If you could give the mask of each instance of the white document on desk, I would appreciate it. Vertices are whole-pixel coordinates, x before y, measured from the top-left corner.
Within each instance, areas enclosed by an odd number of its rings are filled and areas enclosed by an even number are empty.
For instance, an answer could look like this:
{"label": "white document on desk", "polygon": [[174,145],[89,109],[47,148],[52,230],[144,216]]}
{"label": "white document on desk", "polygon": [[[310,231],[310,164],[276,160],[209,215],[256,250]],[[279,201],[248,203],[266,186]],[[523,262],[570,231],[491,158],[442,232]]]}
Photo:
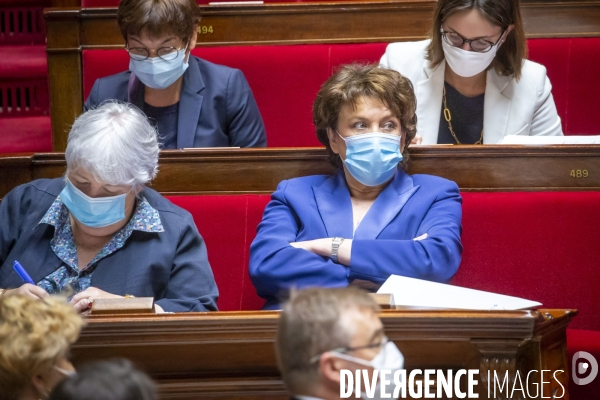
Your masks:
{"label": "white document on desk", "polygon": [[391,275],[376,293],[393,295],[395,306],[400,306],[420,308],[447,309],[496,310],[511,310],[528,309],[543,305],[540,303],[520,298],[444,284],[395,275]]}
{"label": "white document on desk", "polygon": [[536,136],[514,135],[508,135],[503,138],[499,144],[504,145],[544,145],[585,144],[600,144],[600,135],[580,136]]}

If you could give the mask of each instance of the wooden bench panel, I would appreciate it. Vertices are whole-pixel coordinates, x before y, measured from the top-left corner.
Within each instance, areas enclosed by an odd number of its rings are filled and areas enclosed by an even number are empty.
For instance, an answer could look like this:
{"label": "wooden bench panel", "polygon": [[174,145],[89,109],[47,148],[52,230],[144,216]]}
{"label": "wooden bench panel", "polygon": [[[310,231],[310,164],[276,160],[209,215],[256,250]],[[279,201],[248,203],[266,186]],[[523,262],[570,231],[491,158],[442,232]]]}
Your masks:
{"label": "wooden bench panel", "polygon": [[[114,316],[92,316],[72,350],[73,361],[76,365],[89,361],[119,356],[129,358],[148,371],[157,382],[162,399],[193,399],[256,398],[283,399],[287,397],[276,366],[274,348],[278,312],[220,312],[118,317]],[[530,370],[551,366],[566,373],[557,375],[566,389],[568,380],[568,364],[566,358],[566,326],[577,313],[573,310],[508,311],[391,311],[382,311],[381,316],[387,336],[396,343],[405,356],[405,368],[480,369],[482,381],[488,370],[505,374],[504,365],[512,365],[508,369],[511,376],[518,371],[525,377]],[[477,391],[481,398],[487,398],[487,388],[481,383]],[[550,397],[550,385],[545,385],[544,396]]]}
{"label": "wooden bench panel", "polygon": [[[543,146],[457,146],[416,146],[410,149],[409,173],[423,173],[441,176],[455,181],[463,191],[559,191],[600,190],[600,145],[579,146],[575,145]],[[199,149],[162,151],[159,162],[159,173],[151,187],[166,195],[271,193],[282,180],[302,176],[333,173],[334,169],[329,163],[326,151],[322,148],[270,148],[266,149]],[[8,155],[0,158],[0,198],[16,186],[40,178],[51,178],[63,176],[66,166],[63,153],[42,153],[38,154]]]}

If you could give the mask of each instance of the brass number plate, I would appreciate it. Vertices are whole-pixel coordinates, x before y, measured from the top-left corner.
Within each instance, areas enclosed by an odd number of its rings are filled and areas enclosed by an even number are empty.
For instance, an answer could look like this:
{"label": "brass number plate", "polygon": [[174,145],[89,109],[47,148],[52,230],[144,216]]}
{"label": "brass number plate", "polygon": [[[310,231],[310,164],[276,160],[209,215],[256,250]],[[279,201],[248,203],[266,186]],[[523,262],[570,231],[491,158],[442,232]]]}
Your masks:
{"label": "brass number plate", "polygon": [[570,176],[574,178],[587,178],[589,175],[588,170],[574,169],[570,171]]}
{"label": "brass number plate", "polygon": [[212,25],[201,25],[203,26],[198,26],[198,28],[197,30],[199,34],[213,34],[213,29]]}

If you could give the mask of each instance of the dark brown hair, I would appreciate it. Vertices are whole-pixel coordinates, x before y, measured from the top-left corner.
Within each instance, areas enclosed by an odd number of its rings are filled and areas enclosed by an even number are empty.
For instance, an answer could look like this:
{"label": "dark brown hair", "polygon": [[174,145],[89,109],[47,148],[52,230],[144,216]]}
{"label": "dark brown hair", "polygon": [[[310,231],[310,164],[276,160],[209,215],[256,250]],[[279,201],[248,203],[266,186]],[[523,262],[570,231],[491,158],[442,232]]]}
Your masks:
{"label": "dark brown hair", "polygon": [[439,65],[444,59],[444,53],[442,47],[441,26],[443,21],[457,11],[476,9],[490,23],[501,28],[503,33],[513,23],[515,28],[507,35],[504,43],[500,46],[494,59],[492,65],[498,74],[506,76],[511,76],[518,80],[521,76],[522,63],[527,57],[527,45],[520,12],[519,0],[439,0],[434,13],[432,30],[430,34],[431,41],[427,49],[427,59],[432,63],[432,67]]}
{"label": "dark brown hair", "polygon": [[327,128],[337,131],[340,112],[345,105],[350,104],[355,107],[360,98],[369,97],[380,101],[399,119],[404,138],[403,161],[403,168],[408,158],[407,148],[416,133],[416,99],[411,81],[396,71],[380,67],[376,64],[368,65],[353,64],[344,66],[324,83],[318,93],[313,106],[313,120],[316,127],[317,138],[328,150],[330,157],[330,162],[337,167],[341,167],[341,161],[339,155],[335,154],[331,148],[327,134]]}
{"label": "dark brown hair", "polygon": [[191,37],[196,29],[201,17],[200,10],[195,0],[121,0],[118,8],[117,17],[117,21],[124,39],[127,40],[127,35],[139,35],[143,32],[152,38],[156,38],[171,34],[175,35],[185,42]]}

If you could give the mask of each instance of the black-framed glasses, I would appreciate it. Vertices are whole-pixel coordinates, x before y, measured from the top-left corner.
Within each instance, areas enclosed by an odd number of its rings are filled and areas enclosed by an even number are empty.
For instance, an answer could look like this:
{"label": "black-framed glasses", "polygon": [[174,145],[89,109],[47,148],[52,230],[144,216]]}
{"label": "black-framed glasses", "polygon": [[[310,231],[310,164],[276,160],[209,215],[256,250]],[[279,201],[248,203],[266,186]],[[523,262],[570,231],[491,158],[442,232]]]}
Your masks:
{"label": "black-framed glasses", "polygon": [[[380,342],[366,345],[352,347],[346,346],[348,347],[342,347],[330,350],[328,352],[346,353],[348,352],[355,351],[363,349],[376,348],[380,348],[385,346],[389,341],[388,336],[384,336]],[[312,357],[310,360],[311,364],[317,361],[321,357],[322,353]]]}
{"label": "black-framed glasses", "polygon": [[[187,50],[187,43],[183,48],[167,47],[162,47],[155,51],[157,57],[165,61],[171,61],[177,58],[179,54],[179,52]],[[150,56],[151,52],[149,49],[142,47],[126,47],[126,51],[127,50],[131,59],[138,61],[142,61],[148,59]]]}
{"label": "black-framed glasses", "polygon": [[483,39],[467,39],[455,32],[451,32],[445,31],[441,27],[440,32],[444,41],[450,45],[454,47],[462,47],[464,43],[468,43],[471,49],[476,52],[484,53],[489,51],[495,46],[499,44],[504,35],[506,31],[502,31],[500,38],[495,42],[488,41]]}

